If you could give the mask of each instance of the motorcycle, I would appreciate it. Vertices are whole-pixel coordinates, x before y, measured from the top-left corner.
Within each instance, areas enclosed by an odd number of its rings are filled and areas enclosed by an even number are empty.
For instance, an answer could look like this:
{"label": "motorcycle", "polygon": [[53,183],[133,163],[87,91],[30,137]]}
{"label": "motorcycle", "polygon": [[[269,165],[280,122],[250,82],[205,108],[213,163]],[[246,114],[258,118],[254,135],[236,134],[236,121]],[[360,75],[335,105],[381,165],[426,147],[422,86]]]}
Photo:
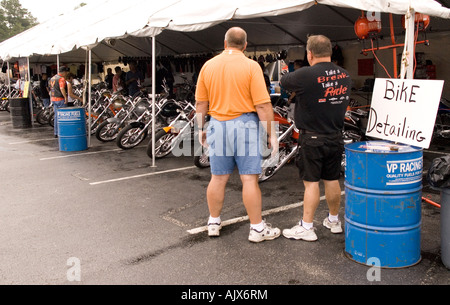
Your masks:
{"label": "motorcycle", "polygon": [[53,105],[51,102],[50,105],[47,107],[42,107],[36,114],[36,121],[41,125],[45,125],[50,124],[50,119],[51,117],[54,118],[54,110]]}
{"label": "motorcycle", "polygon": [[274,157],[269,157],[263,160],[262,167],[262,172],[259,177],[259,182],[263,182],[268,180],[274,176],[282,167],[292,161],[296,156],[299,148],[298,143],[299,135],[300,137],[299,131],[296,127],[293,119],[289,116],[290,108],[286,106],[281,107],[276,105],[274,108],[274,114],[275,122],[277,122],[279,127],[277,133],[279,145],[278,154]]}
{"label": "motorcycle", "polygon": [[[194,155],[194,165],[197,167],[202,169],[210,167],[209,152],[209,146],[205,147],[204,148],[201,144],[198,149]],[[205,124],[207,127],[209,120],[210,122],[210,115],[205,116]],[[197,142],[198,136],[198,132],[195,132],[194,136]]]}
{"label": "motorcycle", "polygon": [[[369,112],[362,109],[356,101],[352,100],[347,108],[345,116],[343,133],[343,137],[344,145],[363,141],[372,140],[372,138],[365,136],[369,114]],[[344,175],[346,166],[346,155],[344,150],[342,157],[341,166],[341,174]]]}
{"label": "motorcycle", "polygon": [[[172,115],[175,111],[178,115],[171,121],[170,125],[156,132],[155,137],[155,158],[162,158],[168,155],[186,139],[192,140],[191,136],[193,132],[195,116],[195,107],[190,102],[184,101],[174,101],[174,108],[170,111]],[[153,145],[151,139],[147,147],[147,155],[151,158],[153,158]]]}
{"label": "motorcycle", "polygon": [[[153,125],[153,120],[152,111],[150,105],[141,114],[136,120],[130,123],[121,130],[117,137],[116,143],[119,148],[126,150],[131,149],[139,145],[148,135],[151,130],[151,126]],[[156,120],[154,125],[158,127],[162,124],[166,123],[167,113],[173,100],[168,100],[164,97],[155,103],[156,112],[155,115]]]}
{"label": "motorcycle", "polygon": [[438,112],[436,119],[433,135],[436,138],[443,138],[447,139],[450,138],[450,101],[447,100],[443,98],[440,101]]}
{"label": "motorcycle", "polygon": [[20,91],[18,90],[12,85],[9,88],[7,85],[3,85],[1,89],[0,90],[0,99],[1,97],[0,106],[0,111],[5,111],[10,112],[9,103],[9,98],[16,98],[20,96]]}
{"label": "motorcycle", "polygon": [[117,137],[119,132],[129,119],[133,117],[137,117],[148,108],[149,101],[146,99],[137,98],[133,100],[131,99],[126,100],[121,96],[112,96],[114,110],[118,110],[114,117],[107,119],[99,125],[97,129],[95,134],[97,139],[102,142],[109,142],[114,141]]}
{"label": "motorcycle", "polygon": [[[259,177],[259,182],[263,182],[268,180],[274,176],[281,168],[293,160],[297,154],[298,148],[299,131],[295,126],[294,122],[290,115],[291,109],[284,101],[284,106],[274,106],[274,114],[275,122],[278,123],[278,129],[277,133],[279,145],[278,153],[275,157],[270,156],[264,159],[262,163],[262,172]],[[202,148],[203,150],[202,154],[197,154],[194,158],[194,164],[199,168],[206,168],[210,166],[209,157],[209,149]]]}
{"label": "motorcycle", "polygon": [[[281,168],[290,162],[296,157],[298,150],[299,131],[295,126],[294,122],[290,115],[291,109],[287,105],[283,106],[274,106],[274,114],[275,122],[278,123],[278,129],[277,133],[279,145],[278,153],[275,157],[270,156],[264,159],[262,163],[262,172],[259,176],[259,182],[263,182],[268,180],[274,176]],[[210,166],[209,159],[209,148],[203,148],[203,153],[195,156],[194,159],[194,164],[200,168],[206,168]]]}
{"label": "motorcycle", "polygon": [[367,139],[365,135],[366,131],[369,114],[369,112],[362,109],[356,101],[352,100],[347,108],[344,121],[344,127],[343,132],[344,142],[349,142],[350,143],[363,141]]}

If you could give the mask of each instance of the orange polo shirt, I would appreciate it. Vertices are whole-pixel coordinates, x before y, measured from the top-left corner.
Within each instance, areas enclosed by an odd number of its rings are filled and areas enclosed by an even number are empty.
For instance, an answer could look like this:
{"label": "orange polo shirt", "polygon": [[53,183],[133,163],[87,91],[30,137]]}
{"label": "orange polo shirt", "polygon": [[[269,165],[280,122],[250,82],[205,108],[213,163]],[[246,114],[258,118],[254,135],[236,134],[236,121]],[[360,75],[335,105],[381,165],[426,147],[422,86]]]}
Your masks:
{"label": "orange polo shirt", "polygon": [[205,63],[199,75],[196,92],[196,100],[199,102],[209,102],[209,112],[212,117],[220,121],[226,121],[234,119],[245,113],[256,112],[255,106],[257,105],[271,102],[265,82],[262,69],[257,62],[246,57],[243,52],[232,50],[225,50],[224,52]]}

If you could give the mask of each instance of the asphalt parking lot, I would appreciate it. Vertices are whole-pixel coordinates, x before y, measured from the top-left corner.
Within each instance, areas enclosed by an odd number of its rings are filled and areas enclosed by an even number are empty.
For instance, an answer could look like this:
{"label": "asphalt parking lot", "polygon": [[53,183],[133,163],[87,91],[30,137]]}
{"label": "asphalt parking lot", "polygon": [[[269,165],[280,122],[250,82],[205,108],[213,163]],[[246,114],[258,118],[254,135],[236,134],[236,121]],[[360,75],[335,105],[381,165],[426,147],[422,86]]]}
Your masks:
{"label": "asphalt parking lot", "polygon": [[[242,202],[239,177],[234,174],[227,188],[223,219],[228,221],[220,238],[209,238],[203,229],[209,215],[205,195],[210,176],[209,171],[195,168],[191,157],[168,157],[157,161],[157,167],[153,168],[145,152],[146,143],[128,151],[122,151],[113,143],[101,143],[93,136],[90,148],[85,152],[68,153],[60,152],[51,127],[34,124],[30,129],[13,129],[8,112],[0,112],[1,189],[0,212],[2,223],[0,250],[0,284],[7,285],[35,284],[40,285],[142,284],[147,285],[402,285],[450,285],[450,273],[440,261],[440,209],[423,202],[422,211],[422,224],[421,261],[415,266],[398,269],[381,269],[379,281],[370,281],[367,275],[370,268],[354,262],[344,255],[345,234],[333,235],[320,224],[327,213],[326,203],[322,202],[316,215],[315,224],[319,241],[311,243],[281,238],[255,245],[247,241],[249,225]],[[270,180],[261,184],[266,221],[282,229],[292,227],[299,219],[304,186],[298,181],[296,166],[290,163]],[[425,169],[433,158],[449,152],[449,146],[439,143],[425,153]],[[439,203],[439,193],[430,189],[424,181],[424,195]],[[344,209],[343,203],[339,216],[343,221]]]}

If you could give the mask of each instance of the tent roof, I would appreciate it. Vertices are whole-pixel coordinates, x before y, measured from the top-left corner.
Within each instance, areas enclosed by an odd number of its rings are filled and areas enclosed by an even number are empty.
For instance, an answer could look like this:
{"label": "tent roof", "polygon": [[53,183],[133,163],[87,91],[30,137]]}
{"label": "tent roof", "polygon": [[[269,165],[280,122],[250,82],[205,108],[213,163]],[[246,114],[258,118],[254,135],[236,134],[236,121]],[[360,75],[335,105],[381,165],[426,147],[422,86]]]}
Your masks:
{"label": "tent roof", "polygon": [[[168,0],[159,2],[140,0],[106,0],[96,1],[70,13],[40,24],[0,44],[0,58],[7,60],[18,57],[32,56],[31,61],[45,62],[51,58],[37,55],[61,54],[61,62],[84,62],[86,54],[79,47],[88,46],[93,50],[93,61],[115,61],[122,56],[151,56],[151,44],[150,37],[157,36],[157,55],[215,52],[223,48],[223,35],[230,26],[241,26],[248,32],[249,50],[253,50],[294,45],[304,45],[308,34],[325,34],[334,41],[355,40],[354,23],[361,14],[360,10],[390,12],[394,14],[395,31],[398,36],[404,31],[400,23],[401,15],[405,14],[410,4],[416,11],[439,17],[431,19],[431,31],[450,31],[450,17],[449,0],[348,0],[344,1],[332,0],[232,0],[222,1],[200,0]],[[382,14],[383,35],[389,36],[389,22],[387,14]]]}

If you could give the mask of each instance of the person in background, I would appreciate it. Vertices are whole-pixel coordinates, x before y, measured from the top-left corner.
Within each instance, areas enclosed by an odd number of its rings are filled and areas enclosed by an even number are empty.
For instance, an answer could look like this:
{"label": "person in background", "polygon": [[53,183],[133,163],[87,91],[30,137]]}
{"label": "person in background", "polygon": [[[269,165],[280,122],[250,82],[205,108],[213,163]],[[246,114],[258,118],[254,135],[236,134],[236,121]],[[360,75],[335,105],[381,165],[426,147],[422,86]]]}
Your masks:
{"label": "person in background", "polygon": [[68,72],[66,83],[67,81],[67,85],[68,91],[67,89],[68,97],[68,106],[70,107],[74,106],[74,104],[77,100],[80,101],[80,105],[82,105],[82,97],[80,97],[74,94],[73,89],[75,76],[73,74],[69,73]]}
{"label": "person in background", "polygon": [[58,136],[58,131],[57,112],[59,108],[67,107],[68,102],[67,87],[66,79],[69,71],[69,67],[61,66],[58,74],[51,78],[50,82],[51,94],[51,101],[53,104],[55,116],[54,117],[54,134],[56,139]]}
{"label": "person in background", "polygon": [[112,69],[110,68],[107,69],[107,74],[105,78],[105,83],[106,81],[107,87],[110,90],[114,89],[113,88],[113,82],[114,74],[112,73]]}
{"label": "person in background", "polygon": [[259,64],[263,72],[264,79],[266,86],[266,87],[267,88],[269,95],[271,91],[270,86],[271,88],[271,82],[269,76],[263,71],[265,71],[265,67],[263,62],[259,62]]}
{"label": "person in background", "polygon": [[40,85],[40,97],[42,101],[45,108],[49,107],[50,105],[50,95],[49,90],[48,75],[45,73],[43,73],[41,78]]}
{"label": "person in background", "polygon": [[130,70],[126,75],[125,84],[128,90],[128,95],[133,96],[140,91],[140,84],[143,83],[144,79],[142,73],[137,70],[137,65],[135,61],[131,61],[129,64]]}
{"label": "person in background", "polygon": [[113,80],[113,88],[112,86],[113,93],[117,93],[123,91],[125,88],[123,74],[121,67],[117,66],[115,68],[115,74]]}
{"label": "person in background", "polygon": [[[303,67],[303,60],[295,60],[294,63],[294,71],[295,71]],[[294,97],[295,99],[296,94],[294,91],[290,96],[288,100],[288,105],[291,105],[292,102],[294,102]]]}
{"label": "person in background", "polygon": [[300,147],[298,164],[300,176],[305,187],[304,198],[303,216],[298,224],[292,228],[283,230],[283,234],[286,238],[299,240],[314,241],[318,239],[313,227],[313,221],[316,210],[320,203],[320,196],[319,181],[324,181],[326,199],[329,209],[329,215],[323,220],[323,225],[333,233],[338,234],[343,232],[340,220],[338,216],[340,207],[341,189],[339,182],[342,155],[344,148],[342,133],[346,110],[350,100],[351,78],[347,71],[331,62],[332,48],[330,40],[322,34],[308,37],[307,46],[307,57],[310,67],[303,67],[282,77],[281,84],[286,90],[296,92],[295,104],[295,123],[301,134],[299,143]]}
{"label": "person in background", "polygon": [[[196,92],[197,120],[200,142],[203,146],[210,145],[210,160],[212,177],[207,190],[207,199],[210,215],[208,222],[208,236],[219,236],[222,225],[220,217],[224,202],[226,184],[237,165],[242,183],[243,202],[250,220],[250,231],[248,240],[257,243],[278,238],[282,232],[277,228],[273,228],[262,219],[262,197],[258,182],[259,176],[262,171],[262,158],[260,133],[261,122],[266,123],[265,127],[275,154],[278,149],[278,143],[274,123],[274,114],[269,94],[266,88],[262,71],[257,62],[247,58],[243,53],[247,46],[247,34],[242,28],[233,27],[226,33],[223,53],[208,61],[203,67],[199,75]],[[204,130],[205,118],[209,112],[211,116],[208,131]]]}

